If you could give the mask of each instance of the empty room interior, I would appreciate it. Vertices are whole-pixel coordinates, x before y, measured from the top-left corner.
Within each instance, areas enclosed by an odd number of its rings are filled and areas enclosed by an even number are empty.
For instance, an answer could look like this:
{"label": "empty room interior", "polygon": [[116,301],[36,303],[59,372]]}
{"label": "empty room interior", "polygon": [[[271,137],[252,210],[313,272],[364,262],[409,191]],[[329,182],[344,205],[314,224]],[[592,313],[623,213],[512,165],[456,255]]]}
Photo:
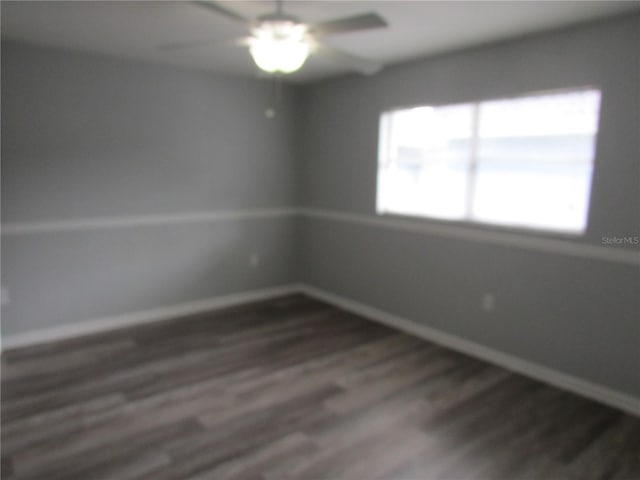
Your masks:
{"label": "empty room interior", "polygon": [[640,480],[640,1],[207,1],[1,1],[1,284],[1,477],[7,480],[45,479],[618,480]]}

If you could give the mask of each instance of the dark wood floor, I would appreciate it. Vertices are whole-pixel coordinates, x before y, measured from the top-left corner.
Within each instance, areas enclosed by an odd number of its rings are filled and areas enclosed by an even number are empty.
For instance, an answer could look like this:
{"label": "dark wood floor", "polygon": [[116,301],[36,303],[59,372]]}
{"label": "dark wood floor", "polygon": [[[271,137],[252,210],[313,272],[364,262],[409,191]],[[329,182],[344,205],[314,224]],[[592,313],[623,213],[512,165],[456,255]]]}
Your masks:
{"label": "dark wood floor", "polygon": [[7,479],[333,479],[412,479],[529,479],[533,480],[640,479],[640,419],[398,332],[302,296],[293,297],[48,345],[4,352],[2,362],[2,478]]}

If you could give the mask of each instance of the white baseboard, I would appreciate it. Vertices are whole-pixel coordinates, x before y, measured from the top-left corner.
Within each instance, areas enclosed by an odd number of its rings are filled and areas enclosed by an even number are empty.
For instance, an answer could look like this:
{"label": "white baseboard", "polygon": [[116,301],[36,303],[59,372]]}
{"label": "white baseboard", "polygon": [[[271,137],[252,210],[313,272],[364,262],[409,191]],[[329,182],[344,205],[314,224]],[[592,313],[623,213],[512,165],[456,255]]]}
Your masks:
{"label": "white baseboard", "polygon": [[277,287],[230,294],[194,301],[132,313],[115,316],[100,318],[23,333],[8,335],[2,339],[2,350],[7,350],[98,333],[127,327],[160,321],[182,316],[263,300],[300,292],[300,287],[296,284]]}
{"label": "white baseboard", "polygon": [[527,376],[615,407],[640,417],[640,399],[628,395],[589,381],[542,366],[479,344],[400,317],[357,301],[304,284],[291,284],[283,286],[231,294],[116,316],[90,320],[83,322],[18,334],[9,335],[2,339],[2,349],[7,350],[118,329],[218,309],[295,293],[302,293],[378,322],[486,361]]}
{"label": "white baseboard", "polygon": [[300,285],[300,291],[304,294],[334,305],[367,318],[472,356],[557,387],[595,400],[620,409],[640,417],[640,399],[631,396],[592,382],[564,373],[537,364],[464,339],[400,317],[368,305],[307,285]]}

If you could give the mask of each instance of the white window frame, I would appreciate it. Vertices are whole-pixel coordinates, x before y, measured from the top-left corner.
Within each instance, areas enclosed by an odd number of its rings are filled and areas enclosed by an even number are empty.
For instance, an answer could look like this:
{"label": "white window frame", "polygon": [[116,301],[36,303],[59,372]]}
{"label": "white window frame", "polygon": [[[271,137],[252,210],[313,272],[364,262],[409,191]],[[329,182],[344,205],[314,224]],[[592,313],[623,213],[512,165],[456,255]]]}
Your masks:
{"label": "white window frame", "polygon": [[[581,236],[585,234],[588,226],[593,178],[597,156],[597,140],[599,129],[602,104],[602,90],[595,86],[583,86],[581,87],[533,92],[505,97],[484,98],[480,100],[465,102],[405,106],[386,110],[380,114],[378,156],[376,182],[376,214],[414,218],[460,224],[468,224],[494,228],[502,230],[520,230],[536,232],[546,234],[556,234],[564,236]],[[583,92],[595,92],[599,97],[599,104],[597,116],[597,126],[594,136],[594,153],[591,162],[592,168],[586,207],[586,216],[583,227],[579,229],[563,228],[492,222],[474,218],[473,213],[474,190],[477,184],[476,180],[478,163],[479,123],[479,113],[482,104],[498,101],[517,100],[542,96],[580,93]],[[459,106],[468,105],[472,107],[472,131],[469,166],[467,170],[467,189],[465,213],[462,219],[434,216],[427,214],[406,213],[389,210],[385,208],[382,196],[381,180],[384,164],[390,162],[388,153],[390,149],[391,123],[388,118],[388,114],[400,111],[426,107],[437,108]]]}

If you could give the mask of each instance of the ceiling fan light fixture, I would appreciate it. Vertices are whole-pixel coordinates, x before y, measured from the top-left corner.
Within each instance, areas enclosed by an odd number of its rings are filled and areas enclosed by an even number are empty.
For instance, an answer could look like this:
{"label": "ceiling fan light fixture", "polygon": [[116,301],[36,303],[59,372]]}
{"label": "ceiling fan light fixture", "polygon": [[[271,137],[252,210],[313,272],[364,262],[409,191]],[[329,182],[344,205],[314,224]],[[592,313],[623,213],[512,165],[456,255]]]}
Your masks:
{"label": "ceiling fan light fixture", "polygon": [[311,44],[307,36],[306,25],[288,20],[276,21],[266,21],[253,30],[253,35],[249,40],[249,48],[251,56],[258,67],[265,72],[289,74],[299,70],[305,62],[311,50]]}

